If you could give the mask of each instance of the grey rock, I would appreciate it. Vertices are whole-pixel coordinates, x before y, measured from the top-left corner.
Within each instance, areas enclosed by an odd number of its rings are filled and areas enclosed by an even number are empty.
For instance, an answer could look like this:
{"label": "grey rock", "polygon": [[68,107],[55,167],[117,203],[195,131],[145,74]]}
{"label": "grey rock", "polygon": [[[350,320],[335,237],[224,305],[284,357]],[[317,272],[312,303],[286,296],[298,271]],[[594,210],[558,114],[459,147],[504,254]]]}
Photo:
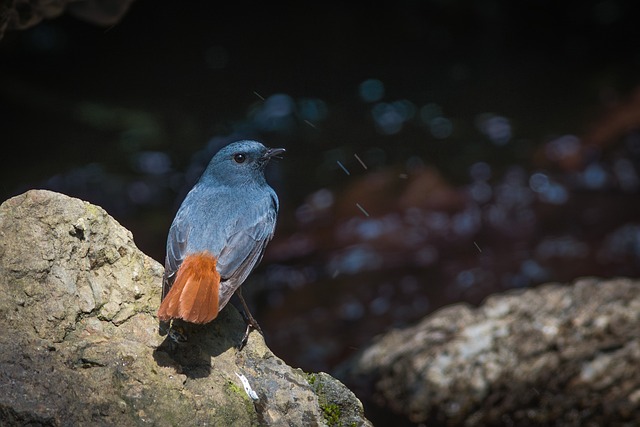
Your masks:
{"label": "grey rock", "polygon": [[447,307],[427,317],[415,326],[385,334],[343,366],[338,376],[364,401],[416,423],[432,425],[465,426],[507,425],[526,426],[552,425],[565,426],[636,426],[640,418],[640,281],[623,278],[604,280],[584,277],[571,284],[549,284],[533,289],[510,292],[489,297],[478,309],[462,304]]}
{"label": "grey rock", "polygon": [[[0,425],[74,426],[79,425],[106,426],[143,425],[166,426],[217,425],[232,426],[265,425],[276,426],[371,425],[364,417],[361,403],[343,384],[326,374],[308,374],[290,367],[270,351],[259,332],[252,332],[246,347],[240,352],[235,347],[244,333],[244,321],[235,308],[229,304],[214,322],[203,326],[182,325],[188,342],[176,344],[159,335],[156,314],[160,298],[162,266],[136,248],[131,234],[99,207],[54,192],[34,190],[6,201],[0,207],[0,349]],[[312,378],[322,378],[322,390]]]}

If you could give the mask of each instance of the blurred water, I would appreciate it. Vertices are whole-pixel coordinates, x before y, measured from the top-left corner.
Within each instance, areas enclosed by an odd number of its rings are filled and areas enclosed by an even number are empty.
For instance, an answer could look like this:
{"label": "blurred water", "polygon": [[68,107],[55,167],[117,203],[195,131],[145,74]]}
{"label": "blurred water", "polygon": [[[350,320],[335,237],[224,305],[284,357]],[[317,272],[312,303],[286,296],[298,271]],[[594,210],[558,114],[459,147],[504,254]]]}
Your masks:
{"label": "blurred water", "polygon": [[97,203],[133,231],[137,245],[161,262],[167,230],[176,208],[215,151],[236,138],[259,138],[269,145],[287,147],[285,159],[270,166],[268,178],[280,196],[282,205],[276,236],[245,290],[273,350],[291,364],[309,370],[330,370],[380,332],[412,323],[443,305],[459,301],[477,303],[492,292],[589,275],[638,275],[640,271],[640,185],[640,109],[634,101],[634,88],[640,85],[636,24],[628,19],[625,2],[598,2],[574,9],[568,6],[519,8],[507,2],[478,2],[459,6],[443,2],[401,3],[364,11],[353,5],[310,6],[295,19],[254,4],[248,11],[239,6],[200,5],[176,10],[175,4],[139,2],[119,25],[104,31],[65,17],[0,40],[0,86],[3,139],[22,155],[6,158],[0,182],[2,199],[34,187],[48,188]]}

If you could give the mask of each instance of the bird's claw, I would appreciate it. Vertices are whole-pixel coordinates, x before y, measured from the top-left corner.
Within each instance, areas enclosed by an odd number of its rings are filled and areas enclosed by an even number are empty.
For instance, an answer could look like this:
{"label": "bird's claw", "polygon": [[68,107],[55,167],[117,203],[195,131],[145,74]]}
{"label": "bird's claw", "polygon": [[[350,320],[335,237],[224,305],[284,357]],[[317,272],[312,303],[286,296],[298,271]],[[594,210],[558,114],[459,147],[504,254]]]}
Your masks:
{"label": "bird's claw", "polygon": [[263,333],[260,327],[255,320],[256,319],[250,319],[254,321],[252,322],[248,320],[244,335],[238,346],[238,350],[241,351],[246,345],[248,341],[249,336],[252,330],[253,329],[257,330],[262,336],[264,334]]}
{"label": "bird's claw", "polygon": [[168,335],[171,340],[176,343],[182,343],[187,341],[187,338],[186,333],[183,327],[173,324],[172,324],[168,331]]}

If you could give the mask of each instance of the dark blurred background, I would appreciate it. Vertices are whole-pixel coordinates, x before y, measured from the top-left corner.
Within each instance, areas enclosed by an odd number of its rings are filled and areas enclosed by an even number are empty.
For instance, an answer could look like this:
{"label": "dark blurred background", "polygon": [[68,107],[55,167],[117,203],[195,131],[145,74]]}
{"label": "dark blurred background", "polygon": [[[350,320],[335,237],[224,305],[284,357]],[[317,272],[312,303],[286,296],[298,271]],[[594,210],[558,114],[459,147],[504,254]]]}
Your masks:
{"label": "dark blurred background", "polygon": [[239,138],[253,138],[288,149],[285,159],[271,164],[268,178],[282,199],[277,231],[264,260],[244,288],[271,349],[288,363],[310,371],[331,371],[379,333],[410,324],[446,304],[462,301],[477,304],[490,293],[585,276],[639,276],[640,260],[640,30],[631,1],[611,0],[570,2],[485,0],[471,1],[319,2],[284,5],[265,2],[179,2],[136,0],[118,22],[100,27],[68,13],[21,30],[7,31],[0,43],[1,201],[34,187],[51,189],[98,204],[132,231],[139,248],[162,263],[166,234],[176,208],[214,152],[223,145]]}

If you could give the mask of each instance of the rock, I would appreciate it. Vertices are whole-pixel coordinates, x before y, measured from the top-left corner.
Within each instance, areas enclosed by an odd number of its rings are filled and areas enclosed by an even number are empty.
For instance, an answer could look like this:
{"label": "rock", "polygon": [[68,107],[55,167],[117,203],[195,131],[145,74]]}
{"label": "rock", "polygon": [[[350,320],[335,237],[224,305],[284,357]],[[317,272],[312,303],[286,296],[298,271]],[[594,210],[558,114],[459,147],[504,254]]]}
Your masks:
{"label": "rock", "polygon": [[0,3],[0,40],[6,30],[23,30],[35,26],[43,20],[55,18],[67,12],[79,19],[95,25],[106,26],[113,25],[120,21],[128,10],[133,0],[58,0],[54,1],[48,0],[5,0]]}
{"label": "rock", "polygon": [[240,352],[235,347],[244,333],[244,321],[233,305],[228,305],[214,322],[203,326],[184,325],[187,342],[176,344],[159,335],[156,313],[160,298],[162,266],[137,249],[130,233],[99,207],[54,192],[34,190],[6,201],[0,207],[0,326],[0,425],[94,425],[99,426],[150,425],[164,426],[181,425],[371,425],[364,417],[361,403],[345,386],[327,374],[308,374],[287,365],[270,351],[259,332],[252,332],[246,347]]}
{"label": "rock", "polygon": [[564,426],[603,425],[611,426],[636,425],[640,417],[640,281],[628,279],[599,280],[594,278],[583,278],[570,285],[548,284],[534,289],[511,292],[490,297],[478,309],[462,304],[450,306],[432,314],[415,326],[385,334],[347,363],[339,376],[366,404],[370,403],[384,415],[395,419],[395,425],[403,425],[401,420],[431,425],[464,426],[510,425],[525,426],[553,425]]}

